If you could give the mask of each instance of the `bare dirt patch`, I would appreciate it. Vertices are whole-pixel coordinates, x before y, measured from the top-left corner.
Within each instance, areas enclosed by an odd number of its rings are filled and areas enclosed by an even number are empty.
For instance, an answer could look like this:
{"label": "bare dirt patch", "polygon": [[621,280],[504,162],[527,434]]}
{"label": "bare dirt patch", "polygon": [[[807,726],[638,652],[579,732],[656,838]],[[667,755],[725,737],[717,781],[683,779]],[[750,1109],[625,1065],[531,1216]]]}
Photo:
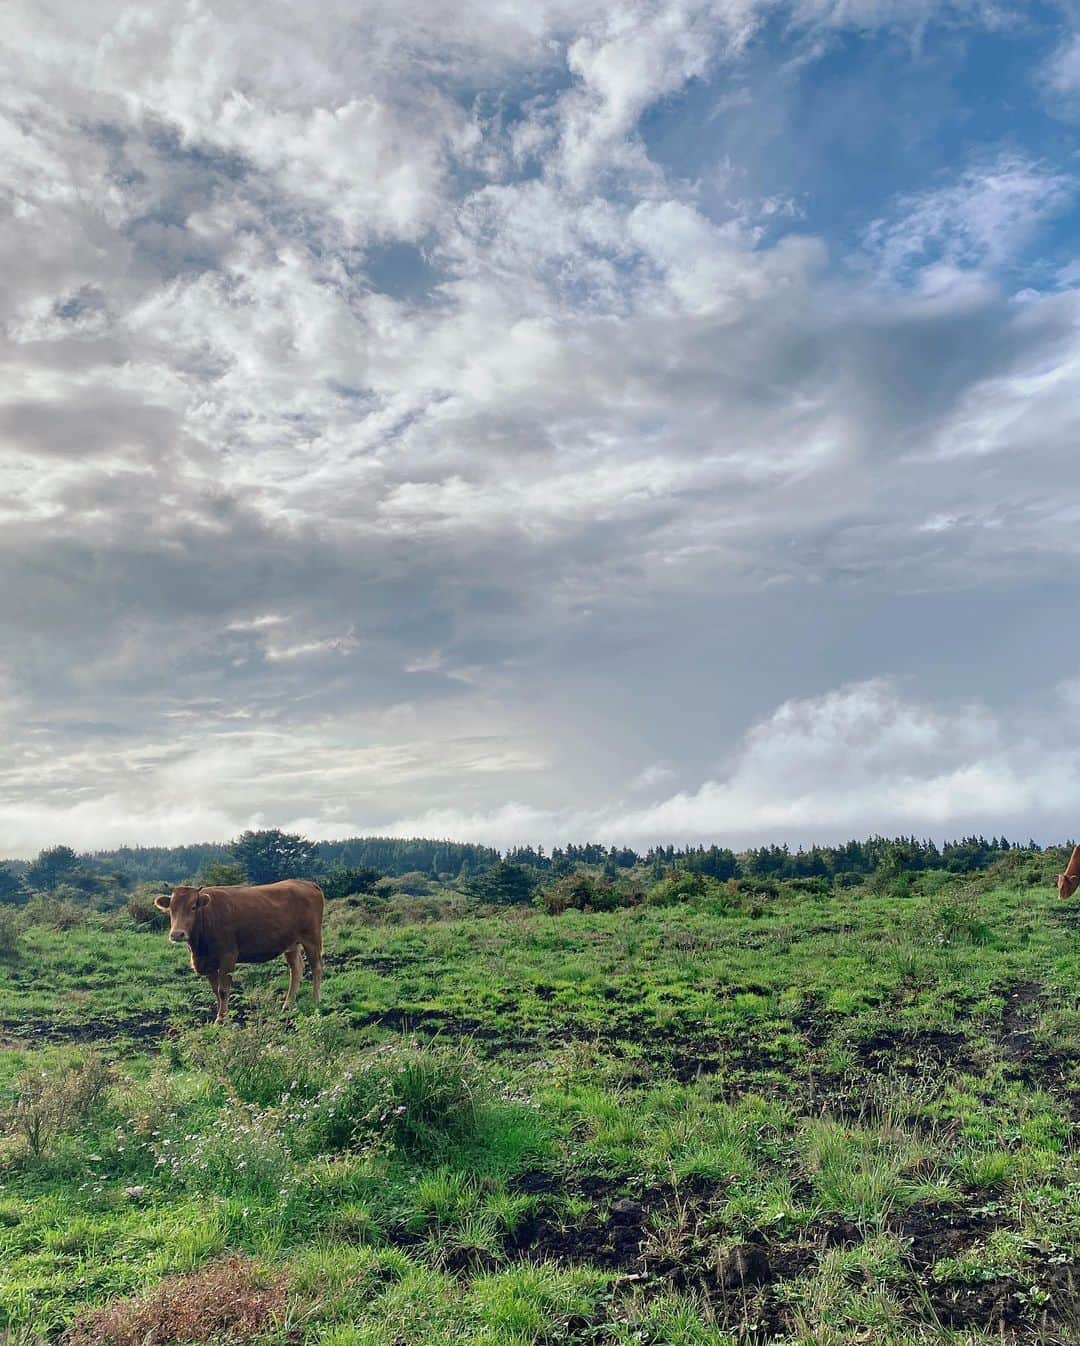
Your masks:
{"label": "bare dirt patch", "polygon": [[156,1042],[168,1029],[171,1013],[146,1011],[131,1015],[105,1016],[82,1022],[71,1022],[49,1019],[0,1019],[0,1037],[14,1044],[69,1043],[77,1044],[101,1042],[122,1039],[144,1043]]}
{"label": "bare dirt patch", "polygon": [[[621,1274],[623,1288],[680,1289],[706,1300],[719,1325],[744,1341],[766,1342],[790,1335],[798,1326],[784,1286],[813,1272],[822,1254],[832,1248],[857,1248],[868,1231],[836,1214],[823,1215],[789,1238],[762,1230],[738,1233],[724,1229],[718,1212],[727,1195],[723,1182],[641,1187],[632,1180],[599,1175],[563,1180],[541,1169],[519,1174],[514,1189],[541,1197],[538,1214],[510,1238],[505,1250],[514,1257],[596,1267]],[[958,1257],[999,1229],[1014,1227],[1007,1212],[972,1204],[917,1204],[886,1226],[903,1244],[911,1281],[899,1293],[912,1319],[961,1331],[990,1332],[1005,1342],[1066,1342],[1069,1325],[1080,1321],[1080,1261],[1061,1261],[1038,1269],[1036,1296],[1022,1278],[996,1277],[971,1285],[934,1281],[932,1271],[944,1259]],[[572,1225],[559,1220],[560,1198],[570,1195],[590,1201],[588,1212]]]}
{"label": "bare dirt patch", "polygon": [[961,1031],[927,1030],[884,1030],[853,1044],[853,1050],[860,1064],[870,1070],[915,1078],[946,1067],[967,1073],[978,1073],[981,1069],[968,1038]]}

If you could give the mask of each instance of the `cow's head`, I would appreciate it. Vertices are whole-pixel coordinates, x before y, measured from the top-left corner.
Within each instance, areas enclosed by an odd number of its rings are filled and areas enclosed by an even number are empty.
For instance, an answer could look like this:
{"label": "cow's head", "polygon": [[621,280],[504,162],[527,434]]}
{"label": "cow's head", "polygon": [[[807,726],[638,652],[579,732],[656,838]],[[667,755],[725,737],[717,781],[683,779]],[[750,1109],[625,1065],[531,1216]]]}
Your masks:
{"label": "cow's head", "polygon": [[169,939],[176,942],[189,940],[199,912],[206,907],[210,900],[210,894],[196,886],[186,885],[172,888],[171,895],[160,894],[155,900],[155,905],[158,909],[168,913],[170,917]]}

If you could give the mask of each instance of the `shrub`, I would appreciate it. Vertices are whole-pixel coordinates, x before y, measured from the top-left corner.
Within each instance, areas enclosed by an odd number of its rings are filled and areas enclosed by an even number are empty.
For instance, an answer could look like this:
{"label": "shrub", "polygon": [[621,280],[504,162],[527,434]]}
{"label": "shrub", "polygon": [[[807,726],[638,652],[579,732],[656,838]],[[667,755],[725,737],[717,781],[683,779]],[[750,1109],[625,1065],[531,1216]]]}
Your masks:
{"label": "shrub", "polygon": [[466,891],[481,903],[499,906],[522,905],[531,903],[535,886],[535,876],[532,870],[524,866],[503,861],[499,861],[491,867],[472,877],[465,884]]}
{"label": "shrub", "polygon": [[648,889],[648,901],[650,905],[665,907],[703,897],[710,891],[710,883],[703,874],[684,871],[673,871]]}
{"label": "shrub", "polygon": [[18,954],[20,935],[20,927],[15,911],[9,907],[0,907],[0,958],[12,958]]}
{"label": "shrub", "polygon": [[196,1272],[166,1280],[148,1294],[136,1298],[119,1300],[83,1314],[59,1337],[60,1346],[170,1346],[175,1342],[198,1343],[214,1340],[247,1341],[268,1330],[284,1315],[287,1290],[283,1276],[268,1277],[252,1260],[238,1255]]}
{"label": "shrub", "polygon": [[440,1154],[475,1137],[482,1109],[490,1099],[490,1088],[481,1077],[475,1057],[467,1050],[407,1042],[380,1048],[359,1059],[316,1099],[309,1112],[308,1140],[315,1153],[356,1148],[388,1148],[410,1153]]}
{"label": "shrub", "polygon": [[284,1180],[295,1157],[277,1110],[263,1110],[252,1104],[234,1103],[226,1106],[207,1127],[183,1136],[182,1145],[173,1134],[160,1140],[154,1147],[156,1168],[170,1174],[173,1182],[194,1192],[222,1195],[256,1196],[263,1201],[268,1201]]}
{"label": "shrub", "polygon": [[243,865],[236,863],[230,863],[219,860],[213,860],[204,866],[200,873],[198,880],[199,885],[222,886],[229,886],[242,885],[247,881]]}
{"label": "shrub", "polygon": [[390,892],[352,895],[330,904],[325,925],[327,931],[343,930],[354,924],[396,926],[417,924],[459,918],[475,906],[474,900],[461,893],[447,888],[440,888],[429,895],[413,897],[406,894]]}
{"label": "shrub", "polygon": [[67,885],[62,885],[53,895],[35,894],[22,909],[22,919],[25,926],[45,926],[62,931],[86,924],[90,916],[89,908],[81,901],[79,892]]}
{"label": "shrub", "polygon": [[101,1057],[91,1056],[81,1064],[58,1072],[26,1071],[16,1083],[15,1098],[4,1119],[5,1130],[21,1139],[32,1156],[40,1159],[59,1135],[91,1112],[113,1080],[112,1068]]}
{"label": "shrub", "polygon": [[356,891],[372,891],[383,896],[402,894],[413,897],[429,895],[437,886],[427,874],[415,871],[395,877],[386,877],[377,879],[370,889]]}
{"label": "shrub", "polygon": [[760,877],[749,877],[728,881],[734,883],[734,892],[739,895],[757,899],[768,898],[777,898],[780,894],[780,883],[775,879]]}
{"label": "shrub", "polygon": [[320,880],[326,899],[331,900],[372,893],[381,876],[378,870],[365,866],[353,867],[339,866],[322,875]]}
{"label": "shrub", "polygon": [[159,884],[141,885],[129,895],[125,904],[128,917],[137,925],[163,926],[168,923],[168,915],[154,905],[155,898],[161,890]]}
{"label": "shrub", "polygon": [[992,942],[992,931],[981,915],[978,893],[972,885],[966,885],[941,903],[934,914],[934,924],[937,941],[942,944],[967,943],[975,945],[983,945]]}
{"label": "shrub", "polygon": [[266,1107],[279,1103],[286,1095],[313,1096],[327,1082],[332,1048],[342,1029],[338,1018],[302,1018],[290,1032],[273,992],[260,990],[250,993],[245,1023],[231,1025],[223,1032],[217,1028],[202,1029],[189,1035],[183,1048],[192,1065],[227,1084],[240,1100]]}
{"label": "shrub", "polygon": [[561,877],[541,891],[535,899],[536,904],[550,915],[557,915],[569,909],[588,911],[611,911],[638,904],[641,900],[642,894],[623,885],[583,871]]}
{"label": "shrub", "polygon": [[789,879],[784,882],[784,889],[791,894],[807,894],[817,896],[827,896],[831,891],[832,883],[827,876],[806,876]]}

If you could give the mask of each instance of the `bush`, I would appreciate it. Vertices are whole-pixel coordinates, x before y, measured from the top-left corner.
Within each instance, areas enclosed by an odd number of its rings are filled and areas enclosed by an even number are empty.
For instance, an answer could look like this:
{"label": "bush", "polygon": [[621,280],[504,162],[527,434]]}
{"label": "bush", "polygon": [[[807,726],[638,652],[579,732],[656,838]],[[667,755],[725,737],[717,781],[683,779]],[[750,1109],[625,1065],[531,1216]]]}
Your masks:
{"label": "bush", "polygon": [[733,891],[740,896],[760,899],[765,898],[777,898],[780,894],[780,884],[776,879],[748,877],[729,881],[729,888],[731,883],[735,885]]}
{"label": "bush", "polygon": [[703,874],[683,871],[673,871],[648,889],[648,904],[663,907],[670,906],[706,896],[710,889],[710,883]]}
{"label": "bush", "polygon": [[294,1160],[294,1151],[279,1110],[264,1110],[253,1104],[242,1104],[234,1101],[225,1106],[211,1122],[198,1130],[184,1133],[182,1145],[174,1133],[154,1144],[155,1169],[168,1174],[173,1185],[217,1198],[230,1195],[256,1197],[263,1202],[271,1201],[289,1172]]}
{"label": "bush", "polygon": [[378,870],[365,866],[354,867],[338,866],[321,877],[320,882],[326,898],[330,900],[371,893],[381,876]]}
{"label": "bush", "polygon": [[417,924],[461,917],[475,908],[475,902],[465,895],[452,889],[438,888],[432,895],[413,897],[399,893],[383,894],[377,893],[352,895],[329,904],[324,930],[331,932],[346,929],[355,924],[396,926]]}
{"label": "bush", "polygon": [[316,1099],[310,1111],[307,1130],[310,1145],[315,1153],[348,1149],[385,1148],[435,1157],[475,1137],[481,1112],[490,1099],[490,1086],[482,1079],[474,1056],[469,1051],[409,1042],[377,1049],[356,1062]]}
{"label": "bush", "polygon": [[795,877],[785,881],[784,886],[787,892],[794,894],[805,894],[817,896],[826,896],[831,892],[832,884],[829,878],[822,876]]}
{"label": "bush", "polygon": [[8,907],[0,907],[0,958],[14,958],[18,952],[20,937],[19,921],[14,910]]}
{"label": "bush", "polygon": [[439,886],[427,875],[417,871],[394,877],[379,878],[368,891],[373,891],[380,896],[387,897],[402,894],[409,896],[428,896]]}
{"label": "bush", "polygon": [[535,884],[535,873],[524,866],[503,861],[499,861],[491,867],[468,879],[465,885],[466,891],[481,903],[500,906],[523,905],[532,901]]}
{"label": "bush", "polygon": [[53,895],[35,894],[21,910],[23,926],[45,926],[62,931],[86,924],[92,915],[76,890],[63,884]]}
{"label": "bush", "polygon": [[272,1328],[285,1315],[286,1289],[283,1276],[268,1277],[250,1258],[235,1256],[189,1275],[167,1279],[148,1294],[136,1298],[119,1300],[83,1314],[59,1337],[60,1346],[170,1346],[175,1342],[198,1343],[214,1340],[248,1341]]}
{"label": "bush", "polygon": [[114,1079],[112,1068],[101,1057],[91,1056],[80,1065],[53,1072],[38,1070],[25,1072],[16,1083],[15,1099],[4,1117],[4,1130],[21,1139],[33,1158],[41,1158],[61,1133],[90,1114]]}
{"label": "bush", "polygon": [[633,888],[584,871],[580,871],[562,877],[542,890],[535,899],[536,904],[551,916],[557,915],[569,909],[588,911],[610,911],[639,904],[643,895]]}
{"label": "bush", "polygon": [[230,863],[219,860],[212,860],[200,872],[198,880],[199,886],[233,886],[246,884],[246,877],[243,866],[237,863]]}
{"label": "bush", "polygon": [[125,904],[127,913],[132,922],[141,926],[163,926],[168,923],[168,915],[153,904],[160,891],[159,885],[141,885],[129,895]]}
{"label": "bush", "polygon": [[306,1017],[298,1021],[294,1031],[287,1031],[275,993],[264,990],[250,993],[245,1023],[231,1025],[223,1032],[216,1027],[196,1031],[186,1038],[183,1051],[192,1065],[227,1085],[241,1101],[267,1107],[280,1103],[285,1096],[312,1097],[329,1080],[330,1060],[341,1031],[339,1020],[329,1016],[322,1018]]}
{"label": "bush", "polygon": [[980,912],[979,895],[974,886],[968,885],[956,891],[940,904],[934,913],[933,921],[937,942],[946,945],[961,943],[984,945],[992,942],[993,934]]}

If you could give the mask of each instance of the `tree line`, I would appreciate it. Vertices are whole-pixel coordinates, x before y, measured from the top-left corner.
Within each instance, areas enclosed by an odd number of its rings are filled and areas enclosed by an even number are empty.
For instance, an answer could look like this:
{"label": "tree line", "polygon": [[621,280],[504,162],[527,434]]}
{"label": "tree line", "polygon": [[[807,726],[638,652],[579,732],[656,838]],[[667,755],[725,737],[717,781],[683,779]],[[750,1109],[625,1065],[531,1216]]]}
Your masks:
{"label": "tree line", "polygon": [[853,885],[875,875],[896,875],[934,868],[966,873],[984,868],[1010,850],[1041,851],[1033,839],[1022,847],[1004,837],[969,836],[939,845],[928,839],[876,836],[839,845],[792,849],[785,845],[764,846],[739,852],[718,845],[689,847],[657,846],[643,852],[595,843],[557,847],[519,846],[502,853],[495,848],[443,839],[370,837],[320,843],[279,829],[248,830],[231,842],[164,847],[128,847],[82,854],[63,844],[44,849],[32,862],[0,862],[0,903],[21,903],[35,893],[56,894],[102,906],[118,904],[139,884],[272,882],[283,877],[303,875],[318,878],[330,898],[372,892],[380,879],[413,876],[456,886],[482,900],[503,904],[523,900],[538,887],[585,871],[611,882],[634,873],[655,882],[674,872],[724,880],[814,880],[833,886]]}

